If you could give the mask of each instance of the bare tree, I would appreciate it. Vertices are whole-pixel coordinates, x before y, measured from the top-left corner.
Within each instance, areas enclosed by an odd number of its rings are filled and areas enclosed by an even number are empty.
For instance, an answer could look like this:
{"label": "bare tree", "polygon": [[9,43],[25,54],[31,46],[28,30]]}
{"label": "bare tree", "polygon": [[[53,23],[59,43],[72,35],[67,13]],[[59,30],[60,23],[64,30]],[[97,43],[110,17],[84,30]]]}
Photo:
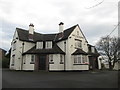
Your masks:
{"label": "bare tree", "polygon": [[119,57],[118,52],[120,49],[120,39],[116,38],[117,37],[113,37],[105,36],[107,37],[102,37],[97,44],[97,46],[98,50],[102,50],[108,58],[109,68],[109,69],[113,69],[115,64],[118,60],[118,55]]}

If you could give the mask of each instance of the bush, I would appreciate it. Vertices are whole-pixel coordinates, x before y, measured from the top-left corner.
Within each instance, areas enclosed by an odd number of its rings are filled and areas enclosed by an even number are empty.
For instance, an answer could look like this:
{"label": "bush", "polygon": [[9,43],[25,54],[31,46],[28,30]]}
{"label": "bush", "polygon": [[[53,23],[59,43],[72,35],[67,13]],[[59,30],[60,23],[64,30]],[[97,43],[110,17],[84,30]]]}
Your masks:
{"label": "bush", "polygon": [[9,68],[9,60],[10,62],[9,58],[6,58],[6,57],[2,59],[2,68]]}
{"label": "bush", "polygon": [[101,68],[104,69],[105,69],[105,67],[103,63],[101,63]]}

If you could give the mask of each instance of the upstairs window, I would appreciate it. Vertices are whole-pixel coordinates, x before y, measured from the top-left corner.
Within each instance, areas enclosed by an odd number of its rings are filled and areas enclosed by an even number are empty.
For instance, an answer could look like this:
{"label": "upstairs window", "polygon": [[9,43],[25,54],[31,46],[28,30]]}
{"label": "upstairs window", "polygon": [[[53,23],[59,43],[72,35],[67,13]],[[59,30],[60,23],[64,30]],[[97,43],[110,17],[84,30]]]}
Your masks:
{"label": "upstairs window", "polygon": [[37,49],[43,49],[43,42],[37,42],[36,50]]}
{"label": "upstairs window", "polygon": [[80,40],[76,40],[75,38],[75,48],[80,48],[81,50],[82,46],[82,41]]}
{"label": "upstairs window", "polygon": [[51,49],[52,47],[52,41],[46,41],[46,49]]}

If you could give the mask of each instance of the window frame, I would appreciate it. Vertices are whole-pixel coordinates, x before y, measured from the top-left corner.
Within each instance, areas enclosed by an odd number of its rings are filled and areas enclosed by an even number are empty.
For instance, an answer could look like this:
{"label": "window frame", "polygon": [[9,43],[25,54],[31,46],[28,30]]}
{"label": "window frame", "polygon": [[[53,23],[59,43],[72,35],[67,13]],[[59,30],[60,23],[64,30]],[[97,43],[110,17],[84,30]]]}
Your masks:
{"label": "window frame", "polygon": [[87,56],[85,55],[74,55],[74,63],[73,61],[74,65],[88,65],[88,63]]}
{"label": "window frame", "polygon": [[60,54],[60,55],[60,64],[64,64],[64,60],[63,62],[64,58],[62,54]]}
{"label": "window frame", "polygon": [[36,49],[43,49],[43,41],[38,41],[36,45]]}
{"label": "window frame", "polygon": [[54,64],[53,58],[53,54],[50,54],[49,57],[49,64]]}
{"label": "window frame", "polygon": [[31,58],[30,64],[34,64],[35,62],[35,54],[34,56],[32,53]]}
{"label": "window frame", "polygon": [[51,49],[52,47],[52,41],[46,41],[45,44],[45,48],[47,49]]}

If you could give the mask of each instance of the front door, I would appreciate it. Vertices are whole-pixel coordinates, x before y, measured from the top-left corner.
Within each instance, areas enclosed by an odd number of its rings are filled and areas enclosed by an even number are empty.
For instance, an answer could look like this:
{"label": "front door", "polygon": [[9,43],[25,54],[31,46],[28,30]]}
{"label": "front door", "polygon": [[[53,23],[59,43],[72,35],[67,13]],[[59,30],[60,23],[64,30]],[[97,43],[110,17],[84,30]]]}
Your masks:
{"label": "front door", "polygon": [[98,69],[98,62],[96,57],[89,56],[89,64],[90,62],[89,67],[91,69]]}
{"label": "front door", "polygon": [[39,70],[46,70],[46,55],[40,55],[39,58]]}

